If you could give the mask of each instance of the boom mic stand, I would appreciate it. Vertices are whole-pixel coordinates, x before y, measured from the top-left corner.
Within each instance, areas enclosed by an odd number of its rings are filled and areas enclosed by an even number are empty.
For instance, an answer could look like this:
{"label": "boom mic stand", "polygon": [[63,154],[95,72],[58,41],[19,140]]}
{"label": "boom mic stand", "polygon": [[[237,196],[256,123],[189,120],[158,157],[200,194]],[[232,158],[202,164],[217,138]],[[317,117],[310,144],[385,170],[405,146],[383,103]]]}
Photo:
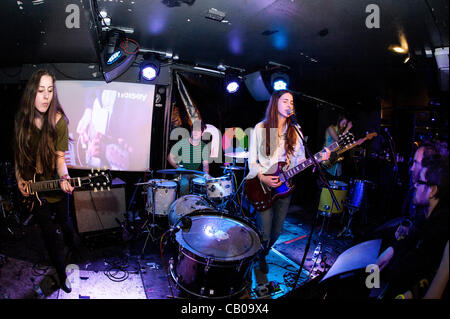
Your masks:
{"label": "boom mic stand", "polygon": [[[312,154],[307,146],[302,134],[299,129],[299,126],[296,119],[295,113],[291,113],[289,117],[291,120],[291,122],[301,140],[302,140],[304,148],[306,153],[312,160],[314,164],[318,171],[319,177],[322,182],[326,187],[330,193],[332,199],[338,210],[340,210],[340,207],[336,198],[327,179],[323,173],[322,169],[321,169],[320,165]],[[314,219],[308,239],[307,245],[306,245],[301,264],[295,279],[295,282],[292,289],[295,289],[305,262],[306,256],[309,250],[313,232],[314,232],[314,228],[316,223],[317,215],[316,213]]]}

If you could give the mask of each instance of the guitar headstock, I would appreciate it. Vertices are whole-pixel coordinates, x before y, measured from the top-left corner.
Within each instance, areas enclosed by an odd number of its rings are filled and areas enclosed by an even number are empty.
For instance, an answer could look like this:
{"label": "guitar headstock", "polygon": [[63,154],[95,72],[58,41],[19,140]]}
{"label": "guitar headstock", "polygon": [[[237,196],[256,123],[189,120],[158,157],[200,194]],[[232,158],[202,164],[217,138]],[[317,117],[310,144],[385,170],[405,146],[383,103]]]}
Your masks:
{"label": "guitar headstock", "polygon": [[88,183],[86,183],[88,186],[94,190],[94,192],[107,190],[109,191],[112,184],[112,177],[111,173],[109,169],[102,170],[98,169],[99,170],[95,171],[92,168],[90,175],[89,173],[87,179]]}
{"label": "guitar headstock", "polygon": [[338,143],[340,148],[345,148],[345,147],[354,143],[355,143],[355,139],[354,135],[350,132],[347,132],[340,135],[339,135],[338,139]]}

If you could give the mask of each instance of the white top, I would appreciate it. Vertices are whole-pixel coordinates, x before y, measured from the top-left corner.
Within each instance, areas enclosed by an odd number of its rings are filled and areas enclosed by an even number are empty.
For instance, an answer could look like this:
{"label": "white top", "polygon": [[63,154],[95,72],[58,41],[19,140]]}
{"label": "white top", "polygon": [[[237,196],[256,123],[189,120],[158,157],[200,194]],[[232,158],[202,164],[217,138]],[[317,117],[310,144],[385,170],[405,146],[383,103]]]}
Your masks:
{"label": "white top", "polygon": [[[263,126],[263,122],[259,122],[251,132],[249,147],[249,157],[248,161],[249,167],[249,172],[245,179],[254,178],[260,172],[264,174],[270,174],[276,172],[270,172],[270,168],[279,162],[286,162],[285,139],[286,141],[287,124],[285,127],[282,135],[280,139],[278,139],[278,129],[276,128],[270,130],[270,140],[273,141],[271,147],[276,147],[272,154],[270,157],[266,155],[265,130]],[[294,148],[294,152],[290,157],[290,164],[288,168],[291,168],[297,165],[305,159],[305,150],[301,139],[297,137],[297,142]]]}

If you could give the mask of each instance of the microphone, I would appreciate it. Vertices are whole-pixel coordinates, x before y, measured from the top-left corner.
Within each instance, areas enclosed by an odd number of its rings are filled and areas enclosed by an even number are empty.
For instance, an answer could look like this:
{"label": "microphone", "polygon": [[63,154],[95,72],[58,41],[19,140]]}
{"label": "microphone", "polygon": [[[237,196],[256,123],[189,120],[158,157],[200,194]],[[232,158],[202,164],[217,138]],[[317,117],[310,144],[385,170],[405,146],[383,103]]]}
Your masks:
{"label": "microphone", "polygon": [[294,125],[295,125],[299,124],[297,122],[295,113],[293,109],[289,109],[288,112],[288,118],[291,119],[291,123]]}
{"label": "microphone", "polygon": [[170,232],[175,233],[177,233],[180,229],[184,231],[182,232],[188,232],[190,229],[192,225],[192,221],[190,217],[186,216],[182,216],[179,223],[181,224],[179,225],[171,228],[170,231]]}

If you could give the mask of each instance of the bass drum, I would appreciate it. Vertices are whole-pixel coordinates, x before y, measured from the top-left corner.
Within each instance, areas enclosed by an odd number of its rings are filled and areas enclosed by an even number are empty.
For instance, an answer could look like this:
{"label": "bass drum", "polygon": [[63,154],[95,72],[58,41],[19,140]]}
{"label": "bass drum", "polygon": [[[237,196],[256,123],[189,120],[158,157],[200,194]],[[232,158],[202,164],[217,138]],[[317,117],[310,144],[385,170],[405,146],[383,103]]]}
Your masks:
{"label": "bass drum", "polygon": [[174,226],[184,215],[188,215],[194,212],[200,211],[201,212],[214,212],[216,211],[210,203],[206,199],[201,196],[197,195],[186,195],[179,198],[172,203],[169,208],[168,217],[169,226]]}
{"label": "bass drum", "polygon": [[337,200],[340,207],[338,210],[331,196],[329,191],[326,187],[322,187],[319,205],[318,210],[321,212],[331,214],[340,214],[343,212],[348,188],[348,184],[340,181],[329,181],[331,189]]}
{"label": "bass drum", "polygon": [[259,234],[256,229],[244,220],[237,217],[226,216],[217,213],[199,214],[195,213],[190,216],[192,224],[188,232],[180,231],[176,234],[176,240],[179,246],[178,255],[175,260],[171,260],[170,271],[173,279],[181,289],[192,295],[202,298],[215,299],[228,298],[239,295],[250,285],[252,273],[251,269],[261,247],[261,242]]}

